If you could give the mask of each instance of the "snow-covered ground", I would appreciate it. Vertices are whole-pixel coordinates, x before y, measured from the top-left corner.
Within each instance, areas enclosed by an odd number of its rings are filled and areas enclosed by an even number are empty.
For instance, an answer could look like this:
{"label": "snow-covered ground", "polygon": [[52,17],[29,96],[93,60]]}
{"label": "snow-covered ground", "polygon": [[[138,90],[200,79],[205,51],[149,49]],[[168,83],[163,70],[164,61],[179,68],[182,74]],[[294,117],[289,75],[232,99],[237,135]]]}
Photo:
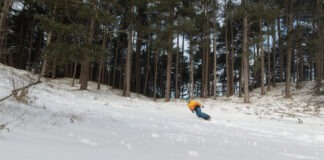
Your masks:
{"label": "snow-covered ground", "polygon": [[[215,100],[211,99],[196,99],[206,107],[202,110],[212,116],[212,121],[206,121],[199,119],[187,108],[184,100],[173,100],[167,103],[161,99],[156,102],[149,98],[132,93],[130,98],[120,97],[120,90],[113,90],[108,86],[102,86],[102,90],[96,90],[96,83],[89,82],[89,90],[85,91],[78,90],[79,86],[71,87],[71,79],[42,79],[42,82],[30,88],[26,97],[16,99],[12,97],[0,103],[0,160],[123,160],[188,160],[192,159],[217,160],[324,160],[324,96],[316,96],[312,94],[313,82],[305,82],[303,89],[297,90],[292,86],[293,99],[284,99],[284,84],[279,84],[264,96],[260,96],[260,91],[256,89],[251,94],[251,104],[244,104],[242,99],[236,96],[230,97],[219,97]],[[17,88],[33,81],[30,74],[24,71],[12,69],[0,64],[0,99],[10,94],[13,87],[13,79]]]}

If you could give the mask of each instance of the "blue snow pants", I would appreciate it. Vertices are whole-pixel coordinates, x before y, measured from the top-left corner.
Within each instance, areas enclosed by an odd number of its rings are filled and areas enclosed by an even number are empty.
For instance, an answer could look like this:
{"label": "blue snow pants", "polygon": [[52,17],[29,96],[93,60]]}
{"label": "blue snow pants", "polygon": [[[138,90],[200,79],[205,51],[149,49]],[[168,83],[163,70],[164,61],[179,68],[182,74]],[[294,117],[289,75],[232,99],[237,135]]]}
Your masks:
{"label": "blue snow pants", "polygon": [[199,106],[197,106],[194,111],[195,111],[195,112],[197,116],[197,117],[202,118],[206,120],[209,120],[210,118],[210,116],[208,114],[204,113],[201,111],[201,107]]}

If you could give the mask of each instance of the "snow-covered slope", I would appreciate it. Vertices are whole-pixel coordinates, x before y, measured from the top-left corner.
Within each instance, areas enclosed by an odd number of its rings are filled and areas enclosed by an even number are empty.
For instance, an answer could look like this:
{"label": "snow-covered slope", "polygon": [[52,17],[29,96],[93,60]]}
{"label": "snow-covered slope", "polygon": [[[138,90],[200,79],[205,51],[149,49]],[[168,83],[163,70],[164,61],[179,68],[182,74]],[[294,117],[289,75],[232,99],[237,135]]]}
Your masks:
{"label": "snow-covered slope", "polygon": [[[155,102],[151,99],[140,95],[132,94],[130,98],[120,97],[120,90],[113,90],[108,86],[102,86],[102,90],[95,90],[97,84],[90,82],[88,91],[78,91],[79,86],[71,87],[71,79],[42,79],[42,83],[36,85],[30,88],[27,95],[18,101],[12,97],[0,103],[0,153],[1,159],[8,160],[105,160],[153,160],[183,160],[192,159],[215,160],[288,160],[299,159],[320,160],[324,159],[324,108],[323,103],[324,97],[312,95],[313,82],[305,82],[303,90],[296,90],[292,87],[293,99],[284,99],[283,84],[279,84],[264,96],[259,95],[259,89],[251,92],[251,104],[243,104],[241,99],[236,96],[230,97],[219,97],[215,100],[211,99],[195,99],[205,105],[203,111],[211,115],[213,120],[209,121],[200,120],[187,109],[185,101],[181,100],[173,100],[167,103],[162,100]],[[11,93],[13,79],[17,88],[35,80],[29,73],[11,68],[0,64],[0,99]]]}

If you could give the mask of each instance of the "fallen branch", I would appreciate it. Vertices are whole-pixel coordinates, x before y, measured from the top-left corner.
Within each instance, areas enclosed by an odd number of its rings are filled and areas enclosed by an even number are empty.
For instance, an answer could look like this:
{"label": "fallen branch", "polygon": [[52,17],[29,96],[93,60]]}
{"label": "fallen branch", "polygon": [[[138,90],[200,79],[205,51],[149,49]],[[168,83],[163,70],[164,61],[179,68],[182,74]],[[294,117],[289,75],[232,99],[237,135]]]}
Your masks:
{"label": "fallen branch", "polygon": [[12,92],[11,94],[1,99],[0,102],[1,102],[10,97],[14,94]]}
{"label": "fallen branch", "polygon": [[38,79],[37,81],[26,86],[16,89],[12,90],[12,93],[9,95],[1,99],[0,98],[0,102],[1,102],[7,99],[12,96],[18,92],[22,90],[24,90],[39,83],[41,83],[40,79],[39,81]]}

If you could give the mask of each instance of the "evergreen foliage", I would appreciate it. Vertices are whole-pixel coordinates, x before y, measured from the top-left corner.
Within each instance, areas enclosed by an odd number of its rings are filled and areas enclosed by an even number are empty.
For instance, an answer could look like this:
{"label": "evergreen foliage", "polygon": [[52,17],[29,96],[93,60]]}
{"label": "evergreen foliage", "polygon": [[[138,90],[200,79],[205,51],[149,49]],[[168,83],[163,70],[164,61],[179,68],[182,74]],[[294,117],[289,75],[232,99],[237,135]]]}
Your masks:
{"label": "evergreen foliage", "polygon": [[[243,6],[231,0],[225,0],[220,3],[214,0],[188,1],[179,0],[167,1],[145,0],[49,0],[13,0],[10,6],[10,15],[4,19],[1,25],[0,58],[2,63],[22,69],[33,70],[48,78],[65,77],[74,77],[110,85],[124,91],[128,97],[126,86],[129,85],[129,91],[156,98],[163,98],[167,101],[174,97],[179,98],[188,97],[209,97],[214,95],[214,90],[220,95],[232,96],[243,91],[243,50],[246,49],[247,67],[247,86],[249,90],[265,85],[270,89],[271,84],[274,88],[276,82],[285,82],[298,81],[298,87],[302,87],[302,81],[317,79],[317,92],[320,93],[323,77],[323,2],[319,0],[284,0],[246,0],[247,5]],[[0,14],[6,9],[1,1]],[[243,37],[245,33],[247,38],[243,46]],[[244,15],[247,21],[246,27],[243,22]],[[216,73],[214,69],[214,61],[217,62]],[[248,33],[243,32],[245,26]],[[218,81],[213,81],[216,76]],[[291,79],[285,79],[291,75]],[[286,57],[291,54],[291,58]],[[89,68],[89,73],[85,72]]]}

